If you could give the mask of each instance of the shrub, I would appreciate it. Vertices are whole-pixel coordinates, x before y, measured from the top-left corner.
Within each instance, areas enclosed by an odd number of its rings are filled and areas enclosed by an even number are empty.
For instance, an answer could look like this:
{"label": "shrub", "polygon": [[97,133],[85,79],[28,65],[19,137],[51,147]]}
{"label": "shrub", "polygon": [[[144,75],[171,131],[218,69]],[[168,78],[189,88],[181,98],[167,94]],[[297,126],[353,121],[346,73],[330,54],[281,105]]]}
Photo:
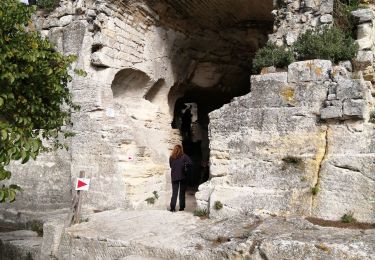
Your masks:
{"label": "shrub", "polygon": [[313,194],[314,196],[318,194],[319,190],[319,187],[317,186],[313,187],[311,189],[312,196]]}
{"label": "shrub", "polygon": [[358,46],[355,42],[349,35],[345,33],[339,28],[335,26],[331,27],[324,26],[316,29],[317,30],[308,30],[303,34],[300,35],[294,46],[295,51],[299,60],[320,59],[325,59],[330,60],[336,63],[337,62],[343,60],[350,60],[355,57],[358,50]]}
{"label": "shrub", "polygon": [[50,11],[56,8],[59,4],[60,0],[37,0],[36,2],[38,7],[42,9],[44,9],[48,11]]}
{"label": "shrub", "polygon": [[278,68],[282,68],[286,67],[291,63],[295,61],[292,50],[288,50],[283,46],[280,47],[272,43],[268,43],[267,45],[257,51],[253,60],[253,73],[260,73],[263,67],[267,67],[274,66]]}
{"label": "shrub", "polygon": [[219,201],[215,201],[214,206],[215,210],[219,210],[223,208],[223,204]]}
{"label": "shrub", "polygon": [[351,223],[356,222],[356,219],[353,217],[354,213],[352,212],[348,212],[350,213],[345,214],[341,217],[341,221],[344,223]]}
{"label": "shrub", "polygon": [[144,200],[149,204],[154,204],[155,202],[159,197],[158,193],[157,191],[153,191],[153,196],[146,199]]}
{"label": "shrub", "polygon": [[154,204],[155,202],[155,198],[154,197],[150,197],[144,200],[149,204]]}
{"label": "shrub", "polygon": [[357,10],[360,6],[360,1],[358,0],[335,0],[334,3],[334,10],[333,14],[334,20],[334,25],[338,27],[344,31],[349,32],[353,34],[355,27],[351,13],[352,11]]}
{"label": "shrub", "polygon": [[197,208],[199,209],[194,210],[194,216],[203,217],[208,217],[208,210],[204,208],[205,209],[201,209]]}

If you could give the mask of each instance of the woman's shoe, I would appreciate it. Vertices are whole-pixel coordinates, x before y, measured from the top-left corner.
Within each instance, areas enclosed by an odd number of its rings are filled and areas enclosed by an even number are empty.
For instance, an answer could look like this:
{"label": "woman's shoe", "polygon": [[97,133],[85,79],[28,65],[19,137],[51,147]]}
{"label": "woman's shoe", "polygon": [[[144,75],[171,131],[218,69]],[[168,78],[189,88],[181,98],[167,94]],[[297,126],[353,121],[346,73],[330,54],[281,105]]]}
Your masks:
{"label": "woman's shoe", "polygon": [[182,209],[179,209],[179,211],[184,211],[184,208],[180,208]]}
{"label": "woman's shoe", "polygon": [[175,212],[177,210],[173,209],[169,209],[170,212]]}

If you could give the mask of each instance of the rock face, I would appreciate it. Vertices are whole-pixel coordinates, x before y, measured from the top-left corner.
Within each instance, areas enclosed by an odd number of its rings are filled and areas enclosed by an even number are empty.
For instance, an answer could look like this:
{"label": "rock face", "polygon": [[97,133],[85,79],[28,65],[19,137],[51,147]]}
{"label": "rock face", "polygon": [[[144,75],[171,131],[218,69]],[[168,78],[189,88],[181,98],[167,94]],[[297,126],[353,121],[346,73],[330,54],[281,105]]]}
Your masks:
{"label": "rock face", "polygon": [[8,260],[23,259],[32,259],[39,260],[41,244],[42,244],[42,238],[38,237],[37,233],[32,231],[26,230],[18,230],[20,231],[15,231],[3,233],[0,233],[0,259]]}
{"label": "rock face", "polygon": [[333,16],[334,0],[327,0],[315,1],[313,0],[297,1],[282,0],[277,2],[277,9],[272,12],[275,18],[274,33],[270,35],[269,40],[279,45],[287,44],[285,45],[290,46],[298,39],[299,34],[309,29],[313,29],[318,26],[325,25],[331,25],[333,22]]}
{"label": "rock face", "polygon": [[[68,209],[72,196],[72,184],[82,170],[91,181],[90,191],[84,194],[84,211],[90,211],[120,208],[139,209],[153,207],[164,208],[169,198],[170,180],[168,162],[169,153],[174,144],[182,142],[179,131],[171,127],[176,101],[189,102],[197,91],[212,91],[205,95],[218,95],[228,101],[232,97],[249,91],[249,61],[256,50],[267,41],[267,35],[272,29],[272,1],[262,1],[260,6],[242,1],[229,9],[226,4],[218,5],[215,0],[205,1],[204,6],[208,5],[210,10],[219,9],[209,17],[196,9],[186,9],[182,1],[99,1],[60,1],[60,7],[48,14],[40,13],[35,19],[35,26],[44,36],[49,37],[59,51],[65,54],[74,54],[78,58],[73,67],[85,70],[87,77],[74,76],[71,87],[74,100],[82,109],[73,115],[72,131],[77,134],[68,141],[70,148],[68,152],[58,151],[52,155],[43,155],[35,162],[25,166],[13,165],[11,169],[14,173],[11,182],[18,183],[25,189],[17,202],[9,206],[1,205],[1,218],[22,221],[27,216],[40,219],[44,212],[52,212],[58,209]],[[159,198],[153,206],[148,205],[145,201],[154,191],[158,192]],[[243,13],[236,18],[232,14],[237,11]],[[193,5],[201,5],[200,0]],[[211,19],[213,24],[205,23]]]}
{"label": "rock face", "polygon": [[207,219],[203,220],[186,213],[172,213],[165,211],[131,211],[115,210],[92,215],[87,223],[76,225],[67,229],[58,252],[55,256],[61,259],[127,259],[132,256],[141,259],[262,259],[374,259],[375,247],[374,248],[375,236],[374,229],[364,230],[352,230],[317,226],[304,219],[298,218],[282,218],[278,217],[262,219],[250,215],[219,221]]}
{"label": "rock face", "polygon": [[[0,234],[0,240],[21,252],[20,257],[25,257],[27,250],[44,260],[53,257],[64,259],[239,259],[374,259],[374,230],[361,231],[319,227],[296,215],[338,220],[345,214],[353,215],[360,222],[375,222],[375,136],[373,104],[374,58],[374,10],[362,9],[352,13],[356,21],[360,51],[353,61],[342,62],[337,66],[326,60],[310,60],[291,64],[286,72],[279,72],[274,68],[263,69],[264,75],[250,76],[250,62],[255,52],[269,40],[279,45],[292,45],[300,33],[320,25],[333,24],[333,0],[277,1],[233,1],[203,0],[81,1],[62,0],[59,8],[48,14],[39,13],[34,20],[36,29],[51,40],[60,52],[78,56],[73,67],[85,70],[87,77],[74,76],[70,86],[75,101],[82,109],[74,114],[72,130],[76,135],[68,140],[70,150],[41,155],[37,161],[22,165],[14,164],[9,167],[13,173],[12,181],[20,184],[24,190],[13,205],[1,204],[0,218],[20,222],[35,218],[46,219],[46,215],[63,213],[70,210],[73,183],[82,170],[91,181],[90,190],[83,195],[83,213],[106,211],[89,217],[89,221],[66,229],[63,221],[57,219],[44,225],[45,234],[43,243],[31,233],[19,233],[31,238],[21,242],[11,234]],[[151,211],[146,209],[166,208],[170,194],[169,153],[174,144],[182,142],[176,118],[184,104],[191,104],[194,109],[194,131],[206,136],[200,139],[204,163],[210,162],[210,180],[200,186],[196,196],[199,209],[207,209],[211,219],[203,221],[186,213],[171,214],[166,211]],[[147,204],[146,200],[153,196],[155,204]],[[199,126],[201,118],[210,129]]]}
{"label": "rock face", "polygon": [[[308,215],[337,221],[346,213],[352,212],[359,221],[374,222],[375,210],[371,203],[375,199],[374,151],[373,147],[374,127],[368,122],[369,108],[374,105],[370,90],[363,79],[351,79],[344,67],[332,66],[331,62],[322,60],[314,60],[293,63],[289,65],[288,72],[274,73],[256,76],[252,76],[252,90],[250,94],[237,98],[233,102],[210,114],[211,168],[213,178],[207,183],[200,186],[200,191],[196,196],[200,207],[209,209],[211,217],[224,217],[246,213],[280,215]],[[225,207],[219,212],[214,210],[214,201],[220,201]]]}
{"label": "rock face", "polygon": [[[72,196],[72,184],[82,170],[91,181],[91,188],[83,195],[85,213],[119,208],[132,209],[166,208],[170,194],[170,180],[168,162],[169,153],[174,144],[182,142],[179,131],[172,128],[178,104],[197,103],[208,125],[207,114],[225,103],[231,102],[210,114],[210,148],[211,180],[200,187],[197,196],[199,206],[208,208],[212,217],[219,218],[248,213],[286,215],[307,215],[336,220],[349,211],[360,221],[375,222],[374,205],[373,143],[374,129],[370,122],[374,76],[372,27],[374,16],[370,9],[353,12],[358,28],[358,40],[361,50],[351,66],[348,62],[336,67],[328,61],[318,60],[292,63],[287,72],[270,73],[251,77],[251,87],[249,81],[250,62],[255,52],[269,40],[281,44],[292,45],[301,32],[319,25],[332,23],[333,0],[311,1],[277,1],[277,7],[270,1],[238,1],[230,6],[217,0],[193,1],[61,1],[60,7],[47,15],[40,13],[35,19],[35,27],[45,36],[50,38],[61,53],[78,55],[73,67],[85,70],[88,77],[75,76],[70,86],[75,101],[82,109],[74,114],[72,130],[76,135],[69,140],[70,150],[43,155],[36,161],[23,166],[14,164],[11,169],[14,173],[12,181],[18,183],[25,188],[18,201],[11,205],[1,205],[1,218],[21,222],[30,217],[42,218],[44,214],[68,211]],[[160,198],[151,206],[144,201],[152,196],[154,190]],[[225,204],[222,211],[212,211],[216,200]],[[208,151],[208,135],[201,143]]]}

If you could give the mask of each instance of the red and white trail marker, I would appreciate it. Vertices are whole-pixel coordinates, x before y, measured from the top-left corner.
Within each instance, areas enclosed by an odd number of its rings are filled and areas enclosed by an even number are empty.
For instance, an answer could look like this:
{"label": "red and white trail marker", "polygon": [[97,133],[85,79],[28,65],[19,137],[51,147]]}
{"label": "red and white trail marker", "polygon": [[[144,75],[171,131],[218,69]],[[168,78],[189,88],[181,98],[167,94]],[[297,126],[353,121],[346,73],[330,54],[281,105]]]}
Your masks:
{"label": "red and white trail marker", "polygon": [[89,190],[90,180],[91,179],[83,178],[77,178],[76,184],[75,186],[75,190],[79,191],[80,190],[85,191]]}

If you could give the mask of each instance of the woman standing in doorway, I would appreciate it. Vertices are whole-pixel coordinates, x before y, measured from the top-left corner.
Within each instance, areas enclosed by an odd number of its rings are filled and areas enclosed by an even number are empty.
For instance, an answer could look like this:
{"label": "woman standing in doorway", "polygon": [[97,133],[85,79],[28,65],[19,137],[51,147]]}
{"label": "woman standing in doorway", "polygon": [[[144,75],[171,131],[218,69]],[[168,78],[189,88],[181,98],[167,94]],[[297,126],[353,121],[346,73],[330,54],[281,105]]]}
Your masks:
{"label": "woman standing in doorway", "polygon": [[185,207],[185,196],[186,186],[185,165],[188,167],[192,165],[191,159],[185,154],[184,155],[183,149],[181,145],[175,145],[170,157],[169,162],[171,170],[172,190],[172,195],[170,205],[170,211],[174,213],[176,204],[178,192],[179,190],[179,211],[183,211]]}

